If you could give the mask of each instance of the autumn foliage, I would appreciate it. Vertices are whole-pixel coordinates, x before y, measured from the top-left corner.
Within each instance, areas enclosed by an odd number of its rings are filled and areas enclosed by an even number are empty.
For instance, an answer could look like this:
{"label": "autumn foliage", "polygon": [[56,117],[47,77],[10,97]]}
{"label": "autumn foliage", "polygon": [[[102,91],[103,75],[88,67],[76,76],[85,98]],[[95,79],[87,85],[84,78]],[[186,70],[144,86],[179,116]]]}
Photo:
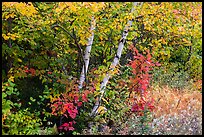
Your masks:
{"label": "autumn foliage", "polygon": [[[197,2],[109,2],[4,2],[2,4],[2,134],[26,135],[31,134],[81,134],[84,129],[91,134],[96,134],[107,131],[113,134],[131,134],[135,131],[139,134],[150,134],[151,124],[165,115],[176,117],[185,110],[192,114],[199,112],[202,108],[202,99],[200,91],[202,90],[202,3]],[[98,100],[101,108],[95,117],[90,116],[94,106]],[[87,65],[87,69],[83,76],[84,82],[80,80],[82,69]],[[188,134],[200,134],[199,128]],[[105,87],[100,87],[103,83],[104,78],[107,84]],[[85,55],[87,46],[92,49],[86,53],[90,56]],[[170,87],[173,82],[176,88]],[[132,126],[128,125],[132,120]],[[80,81],[82,84],[81,88],[79,85]],[[88,59],[88,65],[86,63]]]}

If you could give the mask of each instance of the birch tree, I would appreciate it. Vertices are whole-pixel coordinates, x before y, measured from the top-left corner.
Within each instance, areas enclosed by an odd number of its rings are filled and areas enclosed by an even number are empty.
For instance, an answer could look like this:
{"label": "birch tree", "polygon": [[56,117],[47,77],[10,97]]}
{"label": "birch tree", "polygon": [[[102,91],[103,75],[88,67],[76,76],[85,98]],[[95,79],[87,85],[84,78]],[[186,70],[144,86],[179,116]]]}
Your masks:
{"label": "birch tree", "polygon": [[80,77],[79,87],[79,91],[81,89],[84,81],[85,81],[88,68],[90,55],[92,45],[94,37],[95,21],[94,17],[92,17],[90,32],[93,34],[88,38],[88,45],[86,47],[84,57],[84,65],[83,65]]}
{"label": "birch tree", "polygon": [[[103,80],[100,86],[100,96],[98,97],[96,102],[94,106],[90,115],[92,117],[94,117],[96,114],[98,107],[99,109],[101,98],[102,100],[103,95],[105,91],[105,88],[111,75],[111,71],[114,71],[115,68],[117,64],[118,64],[121,57],[122,51],[126,40],[127,34],[128,36],[128,31],[132,24],[132,20],[129,20],[128,23],[123,32],[122,37],[119,42],[118,49],[117,48],[117,53],[109,69],[109,72],[106,73],[106,75]],[[134,2],[131,10],[131,14],[134,10],[136,5],[137,6],[139,4],[138,2]]]}

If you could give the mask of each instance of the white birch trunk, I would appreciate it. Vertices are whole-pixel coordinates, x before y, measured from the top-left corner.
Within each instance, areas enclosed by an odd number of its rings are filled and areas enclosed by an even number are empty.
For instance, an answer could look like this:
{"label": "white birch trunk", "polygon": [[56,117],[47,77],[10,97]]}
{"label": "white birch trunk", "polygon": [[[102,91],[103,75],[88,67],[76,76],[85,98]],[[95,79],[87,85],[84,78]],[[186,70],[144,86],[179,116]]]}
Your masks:
{"label": "white birch trunk", "polygon": [[78,85],[79,90],[82,89],[83,83],[85,80],[85,76],[86,76],[89,64],[89,61],[91,49],[94,37],[94,32],[93,32],[95,28],[95,21],[94,17],[92,17],[91,26],[90,30],[92,35],[88,38],[88,45],[86,47],[84,56],[84,60],[85,66],[83,65],[80,77],[79,86]]}
{"label": "white birch trunk", "polygon": [[[90,115],[92,117],[94,117],[96,114],[97,110],[100,105],[101,97],[102,99],[105,90],[106,84],[107,84],[110,77],[111,71],[114,71],[115,68],[118,63],[121,56],[125,41],[128,34],[128,31],[132,24],[132,21],[128,21],[128,23],[123,32],[122,37],[119,43],[118,50],[117,48],[117,53],[112,63],[110,68],[110,72],[108,73],[107,73],[100,86],[100,92],[101,92],[100,96],[97,100],[94,106]],[[138,5],[139,2],[134,2],[131,11],[132,12],[134,11],[134,7],[137,5]]]}

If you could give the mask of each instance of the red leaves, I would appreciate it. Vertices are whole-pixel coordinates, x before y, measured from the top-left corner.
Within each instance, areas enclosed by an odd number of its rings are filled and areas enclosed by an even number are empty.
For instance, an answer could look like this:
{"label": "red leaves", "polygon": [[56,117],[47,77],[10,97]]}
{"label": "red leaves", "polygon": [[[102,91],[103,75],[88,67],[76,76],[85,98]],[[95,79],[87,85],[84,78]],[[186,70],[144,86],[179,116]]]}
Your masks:
{"label": "red leaves", "polygon": [[34,70],[36,69],[30,68],[30,74],[31,72],[32,76],[35,76],[36,71]]}
{"label": "red leaves", "polygon": [[48,74],[52,75],[51,74],[53,73],[49,71]]}
{"label": "red leaves", "polygon": [[70,131],[74,130],[73,124],[77,123],[74,121],[72,121],[68,123],[65,123],[58,128],[60,129],[64,129],[66,131]]}
{"label": "red leaves", "polygon": [[175,14],[179,14],[181,12],[178,10],[173,10],[172,12]]}
{"label": "red leaves", "polygon": [[157,66],[161,66],[161,64],[157,62],[154,64]]}
{"label": "red leaves", "polygon": [[74,95],[74,101],[76,104],[79,100],[79,99],[78,95]]}
{"label": "red leaves", "polygon": [[78,102],[77,105],[78,107],[82,106],[82,102]]}
{"label": "red leaves", "polygon": [[[87,102],[88,100],[88,94],[92,93],[90,92],[92,91],[88,90],[83,91],[83,93],[78,92],[77,86],[74,84],[70,84],[69,87],[69,91],[65,93],[62,93],[60,97],[54,100],[52,106],[52,114],[55,115],[61,116],[62,114],[67,120],[67,122],[60,126],[59,129],[62,129],[66,131],[69,130],[74,130],[73,125],[76,122],[70,122],[70,118],[72,120],[74,120],[78,114],[78,108],[82,106],[83,102]],[[71,89],[70,87],[71,85]]]}
{"label": "red leaves", "polygon": [[150,80],[151,75],[149,73],[153,68],[155,66],[159,66],[161,65],[157,62],[158,63],[153,63],[153,61],[151,59],[152,57],[149,50],[143,53],[147,55],[145,56],[141,54],[140,54],[136,48],[132,46],[130,46],[130,49],[133,50],[134,58],[134,60],[130,61],[129,65],[132,69],[132,73],[133,75],[134,76],[130,77],[130,81],[129,90],[137,93],[138,98],[136,100],[135,104],[131,107],[132,112],[138,112],[139,115],[142,115],[143,110],[144,112],[145,107],[150,110],[152,110],[154,107],[152,101],[145,101],[145,97],[147,93],[146,91],[148,87]]}
{"label": "red leaves", "polygon": [[72,119],[74,119],[78,113],[77,107],[76,109],[70,110],[68,111],[69,115]]}
{"label": "red leaves", "polygon": [[82,97],[82,101],[87,102],[88,100],[86,94],[83,94]]}
{"label": "red leaves", "polygon": [[29,70],[25,70],[26,73],[29,73]]}
{"label": "red leaves", "polygon": [[24,66],[24,72],[28,73],[29,75],[29,73],[33,76],[35,76],[36,72],[37,71],[33,68],[30,68],[29,70],[28,66]]}
{"label": "red leaves", "polygon": [[74,119],[78,113],[77,107],[72,103],[67,103],[63,105],[62,108],[62,112],[65,117],[68,117],[66,113],[67,112],[72,119]]}
{"label": "red leaves", "polygon": [[131,111],[134,112],[138,113],[141,117],[144,113],[143,113],[145,109],[152,111],[154,107],[153,104],[153,100],[147,101],[146,101],[144,97],[140,97],[142,98],[137,99],[134,105],[132,106]]}

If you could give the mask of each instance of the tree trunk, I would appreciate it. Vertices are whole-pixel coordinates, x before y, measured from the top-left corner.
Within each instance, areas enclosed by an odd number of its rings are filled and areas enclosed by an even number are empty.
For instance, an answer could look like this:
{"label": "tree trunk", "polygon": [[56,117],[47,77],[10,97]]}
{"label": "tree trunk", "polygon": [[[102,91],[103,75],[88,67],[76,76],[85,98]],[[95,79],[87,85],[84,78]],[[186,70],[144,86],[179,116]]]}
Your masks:
{"label": "tree trunk", "polygon": [[84,82],[86,78],[86,74],[88,69],[89,62],[91,49],[94,37],[94,32],[93,32],[95,28],[95,21],[94,17],[92,17],[91,26],[90,31],[91,29],[91,34],[92,34],[88,39],[88,45],[86,47],[84,57],[84,62],[85,66],[83,65],[80,77],[79,86],[79,91],[83,86],[83,82]]}
{"label": "tree trunk", "polygon": [[[110,77],[110,74],[112,73],[110,73],[112,70],[113,72],[120,59],[122,52],[126,39],[127,35],[128,35],[128,31],[132,24],[132,20],[129,20],[128,23],[123,32],[121,40],[119,42],[119,47],[118,45],[117,53],[109,69],[111,71],[109,72],[107,72],[105,77],[102,82],[100,86],[100,91],[101,93],[99,97],[98,97],[96,102],[94,106],[90,115],[92,117],[94,117],[96,114],[97,110],[100,105],[101,99],[103,96],[105,90],[106,84],[107,84]],[[137,3],[139,2],[135,2],[134,1],[133,6],[131,10],[131,14],[134,10],[134,7],[139,4]]]}

